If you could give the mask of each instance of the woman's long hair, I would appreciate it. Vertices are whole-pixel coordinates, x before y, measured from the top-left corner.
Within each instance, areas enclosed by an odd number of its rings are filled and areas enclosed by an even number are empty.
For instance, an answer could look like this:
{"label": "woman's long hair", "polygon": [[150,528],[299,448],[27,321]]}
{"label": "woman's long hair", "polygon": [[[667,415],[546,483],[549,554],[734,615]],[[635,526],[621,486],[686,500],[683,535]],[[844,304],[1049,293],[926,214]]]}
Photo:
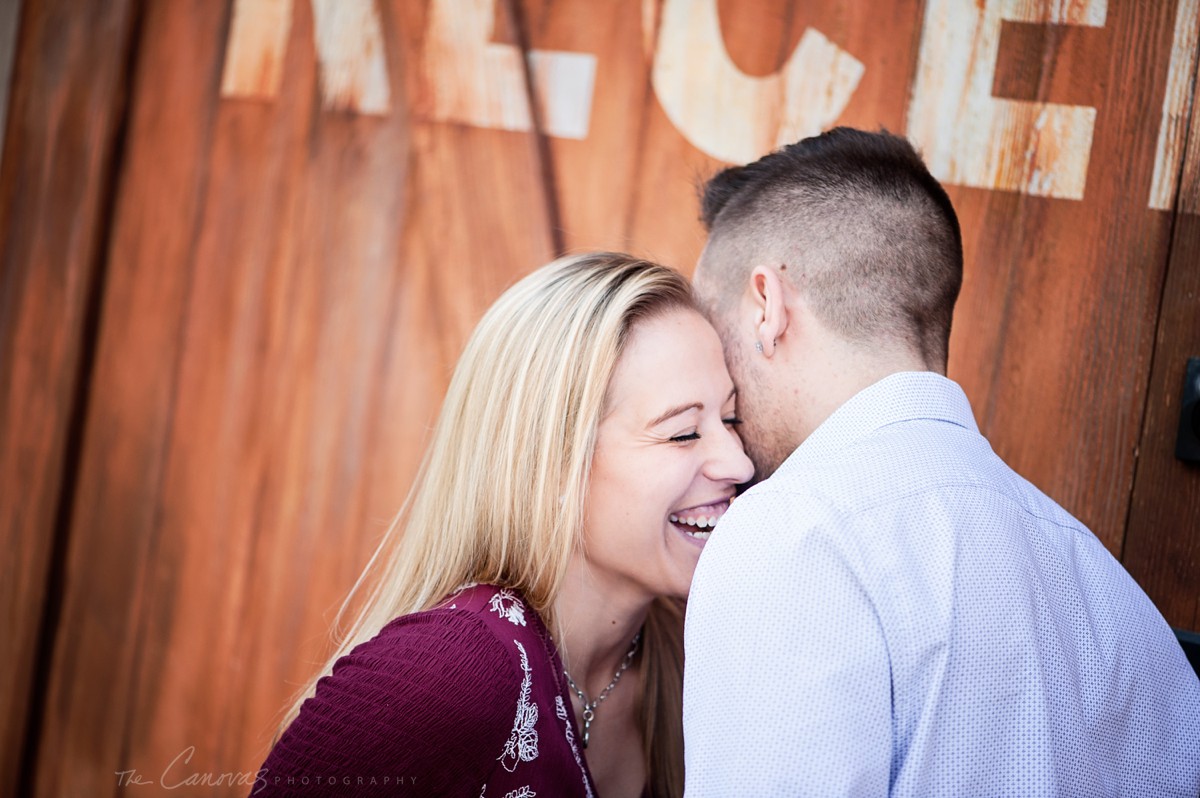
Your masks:
{"label": "woman's long hair", "polygon": [[[466,582],[496,584],[521,591],[562,643],[553,607],[573,553],[582,546],[585,501],[596,439],[611,376],[635,323],[671,309],[695,307],[689,282],[674,270],[621,254],[597,253],[560,259],[523,278],[500,297],[475,328],[456,367],[434,433],[407,500],[354,587],[338,619],[355,600],[362,604],[323,670],[312,679],[285,716],[283,728],[293,720],[320,677],[331,672],[333,663],[398,616],[429,609]],[[682,603],[659,598],[652,605],[645,625],[639,714],[644,734],[646,763],[654,797],[683,795],[682,686]]]}

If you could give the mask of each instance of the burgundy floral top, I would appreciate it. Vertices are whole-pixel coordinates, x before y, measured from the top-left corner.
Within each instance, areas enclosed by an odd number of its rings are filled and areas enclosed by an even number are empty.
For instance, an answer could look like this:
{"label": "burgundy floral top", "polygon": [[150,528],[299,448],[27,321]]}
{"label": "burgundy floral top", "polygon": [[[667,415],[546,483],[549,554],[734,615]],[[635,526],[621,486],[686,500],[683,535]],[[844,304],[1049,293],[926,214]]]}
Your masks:
{"label": "burgundy floral top", "polygon": [[481,585],[466,588],[434,609],[396,618],[376,636],[337,661],[330,675],[325,676],[267,757],[251,796],[455,796],[512,798],[593,796],[595,791],[582,751],[558,652],[540,617],[511,590]]}

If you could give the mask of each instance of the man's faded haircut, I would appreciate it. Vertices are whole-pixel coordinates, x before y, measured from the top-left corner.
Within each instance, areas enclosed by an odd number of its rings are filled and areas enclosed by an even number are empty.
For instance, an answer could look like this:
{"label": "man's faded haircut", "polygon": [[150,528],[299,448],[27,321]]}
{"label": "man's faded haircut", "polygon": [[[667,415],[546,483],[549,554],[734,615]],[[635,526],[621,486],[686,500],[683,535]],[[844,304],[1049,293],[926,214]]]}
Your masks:
{"label": "man's faded haircut", "polygon": [[929,368],[945,371],[953,309],[961,286],[963,262],[960,227],[949,197],[908,141],[885,131],[874,133],[848,128],[837,128],[785,147],[750,164],[718,172],[703,188],[701,218],[710,235],[698,272],[699,279],[711,282],[724,303],[741,295],[753,266],[779,266],[825,325],[848,340],[861,343],[903,343],[922,356]]}

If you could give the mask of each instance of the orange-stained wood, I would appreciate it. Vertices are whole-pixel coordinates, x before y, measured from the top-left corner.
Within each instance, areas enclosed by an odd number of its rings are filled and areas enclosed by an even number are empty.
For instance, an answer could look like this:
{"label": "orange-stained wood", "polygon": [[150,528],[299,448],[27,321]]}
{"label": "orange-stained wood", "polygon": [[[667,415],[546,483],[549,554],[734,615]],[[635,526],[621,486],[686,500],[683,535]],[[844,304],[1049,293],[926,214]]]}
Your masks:
{"label": "orange-stained wood", "polygon": [[131,95],[126,150],[113,217],[100,329],[81,452],[62,590],[62,613],[52,660],[40,665],[50,669],[45,717],[37,764],[36,795],[85,795],[113,789],[131,723],[147,615],[160,617],[169,609],[146,601],[154,584],[170,583],[180,576],[172,567],[161,567],[164,542],[157,531],[167,510],[159,499],[178,390],[178,355],[194,268],[194,230],[207,177],[203,159],[211,144],[214,104],[204,101],[218,86],[220,49],[212,45],[227,23],[227,8],[204,0],[145,4]]}
{"label": "orange-stained wood", "polygon": [[1200,630],[1200,464],[1182,462],[1173,456],[1180,419],[1180,406],[1188,358],[1200,357],[1200,123],[1200,119],[1193,102],[1187,148],[1176,206],[1178,211],[1172,237],[1169,268],[1162,297],[1145,418],[1138,445],[1139,458],[1125,538],[1124,564],[1173,626]]}
{"label": "orange-stained wood", "polygon": [[78,415],[88,392],[79,384],[90,346],[87,336],[96,319],[88,317],[98,280],[100,250],[107,235],[107,202],[113,178],[132,23],[131,3],[120,1],[82,6],[70,0],[25,0],[21,19],[0,186],[0,551],[4,551],[0,595],[0,616],[7,655],[0,659],[0,794],[15,796],[28,712],[46,662],[39,662],[39,632],[49,606],[51,623],[58,584],[53,583],[55,540],[68,510],[73,448],[77,445]]}
{"label": "orange-stained wood", "polygon": [[1187,359],[1200,355],[1200,215],[1180,215],[1172,242],[1171,266],[1164,291],[1144,426],[1139,441],[1139,459],[1124,546],[1124,564],[1172,625],[1186,629],[1200,629],[1200,464],[1186,463],[1174,457]]}
{"label": "orange-stained wood", "polygon": [[[863,72],[836,123],[876,129],[882,126],[903,133],[906,104],[920,30],[919,3],[902,0],[888,5],[800,4],[776,0],[735,3],[723,0],[717,4],[723,42],[733,67],[750,77],[765,79],[782,70],[801,46],[806,31],[815,31],[863,64]],[[660,98],[654,92],[646,96],[638,134],[624,146],[633,165],[634,189],[630,197],[620,197],[627,219],[623,238],[638,250],[690,272],[703,245],[703,231],[698,222],[697,190],[702,182],[727,164],[702,153],[669,117]],[[662,29],[673,22],[673,19],[647,11],[644,18],[658,22],[654,41],[676,34]],[[712,102],[698,87],[691,103]],[[726,112],[734,116],[744,109],[730,108]],[[570,184],[570,178],[564,173],[561,183]],[[643,5],[659,8],[650,0]],[[828,89],[837,90],[836,80]]]}
{"label": "orange-stained wood", "polygon": [[[40,794],[77,794],[115,785],[117,772],[133,771],[166,787],[194,773],[253,772],[265,754],[284,702],[328,652],[332,615],[403,499],[457,353],[479,314],[509,282],[552,257],[536,143],[532,133],[498,133],[410,117],[405,110],[381,116],[324,109],[319,102],[314,17],[305,3],[295,3],[277,98],[222,98],[217,94],[229,9],[205,1],[151,5],[145,22],[126,172],[118,202],[105,308],[111,310],[100,341],[64,599],[38,782]],[[392,87],[412,85],[424,15],[411,4],[380,7]]]}
{"label": "orange-stained wood", "polygon": [[[1077,201],[960,187],[949,188],[963,225],[967,259],[966,277],[951,344],[951,375],[960,380],[972,400],[978,421],[995,448],[1012,466],[1087,524],[1116,556],[1120,557],[1150,363],[1158,301],[1166,271],[1171,216],[1147,208],[1175,19],[1172,4],[1109,3],[1104,28],[1081,28],[1071,37],[1001,37],[1010,47],[1041,42],[1042,52],[999,52],[999,70],[1037,70],[1036,95],[1019,99],[1097,108],[1083,199]],[[1011,87],[1018,82],[1002,76],[998,81]],[[1092,83],[1078,80],[1081,74],[1094,76]]]}
{"label": "orange-stained wood", "polygon": [[21,11],[21,0],[12,0],[8,3],[0,4],[0,148],[3,144],[6,120],[12,82],[12,75],[17,45],[17,29]]}
{"label": "orange-stained wood", "polygon": [[[678,12],[677,0],[183,0],[100,4],[86,15],[66,14],[62,0],[28,0],[0,187],[4,293],[0,297],[1,535],[15,559],[6,599],[18,646],[0,685],[5,713],[0,793],[13,782],[31,669],[47,674],[33,787],[35,795],[147,794],[197,774],[252,774],[264,757],[283,706],[329,652],[332,617],[406,494],[461,345],[485,307],[511,282],[564,249],[623,248],[690,271],[703,244],[695,189],[750,142],[765,141],[813,107],[754,107],[750,100],[828,90],[829,123],[928,135],[930,147],[958,146],[912,110],[939,105],[955,64],[921,73],[922,53],[945,53],[995,77],[968,99],[983,109],[995,100],[1095,109],[1087,152],[1051,152],[1083,133],[1054,131],[1032,142],[1000,123],[999,168],[948,186],[963,224],[968,267],[949,364],[999,454],[1098,532],[1177,626],[1200,626],[1200,490],[1195,469],[1172,458],[1179,387],[1185,357],[1199,355],[1200,117],[1194,111],[1197,0],[1157,3],[1108,0],[1102,25],[1052,25],[996,18],[997,0],[896,0],[867,4],[781,0],[703,0],[690,8],[716,7],[723,53],[708,53],[694,75],[657,62],[714,44],[713,30]],[[930,8],[951,24],[988,7],[986,45],[994,63],[959,42],[926,42],[963,31],[925,28]],[[793,59],[835,49],[863,67],[851,89],[847,72],[814,69],[777,76]],[[34,638],[46,592],[61,602],[51,658],[35,662]],[[56,513],[69,507],[62,575],[45,585]],[[80,368],[87,303],[97,310],[94,368]],[[78,382],[86,406],[76,447],[66,442]],[[123,94],[130,98],[123,159],[112,158]],[[1061,175],[1037,176],[1024,168],[1031,163],[1068,164]],[[1068,186],[1080,199],[1028,194],[1044,186]],[[709,85],[744,86],[714,107]],[[227,781],[204,795],[246,795]],[[130,785],[129,770],[158,787]]]}

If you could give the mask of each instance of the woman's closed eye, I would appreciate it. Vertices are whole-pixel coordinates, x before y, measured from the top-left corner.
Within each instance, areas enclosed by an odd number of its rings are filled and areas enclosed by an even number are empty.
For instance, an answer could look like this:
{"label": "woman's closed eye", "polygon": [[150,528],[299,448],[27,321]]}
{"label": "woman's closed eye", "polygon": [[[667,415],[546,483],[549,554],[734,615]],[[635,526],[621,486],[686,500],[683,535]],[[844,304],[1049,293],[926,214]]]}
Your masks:
{"label": "woman's closed eye", "polygon": [[[685,443],[695,441],[700,439],[701,435],[696,429],[691,432],[671,437],[669,440],[675,443]],[[736,416],[731,416],[722,419],[722,423],[727,426],[734,428],[743,423],[742,419]]]}

